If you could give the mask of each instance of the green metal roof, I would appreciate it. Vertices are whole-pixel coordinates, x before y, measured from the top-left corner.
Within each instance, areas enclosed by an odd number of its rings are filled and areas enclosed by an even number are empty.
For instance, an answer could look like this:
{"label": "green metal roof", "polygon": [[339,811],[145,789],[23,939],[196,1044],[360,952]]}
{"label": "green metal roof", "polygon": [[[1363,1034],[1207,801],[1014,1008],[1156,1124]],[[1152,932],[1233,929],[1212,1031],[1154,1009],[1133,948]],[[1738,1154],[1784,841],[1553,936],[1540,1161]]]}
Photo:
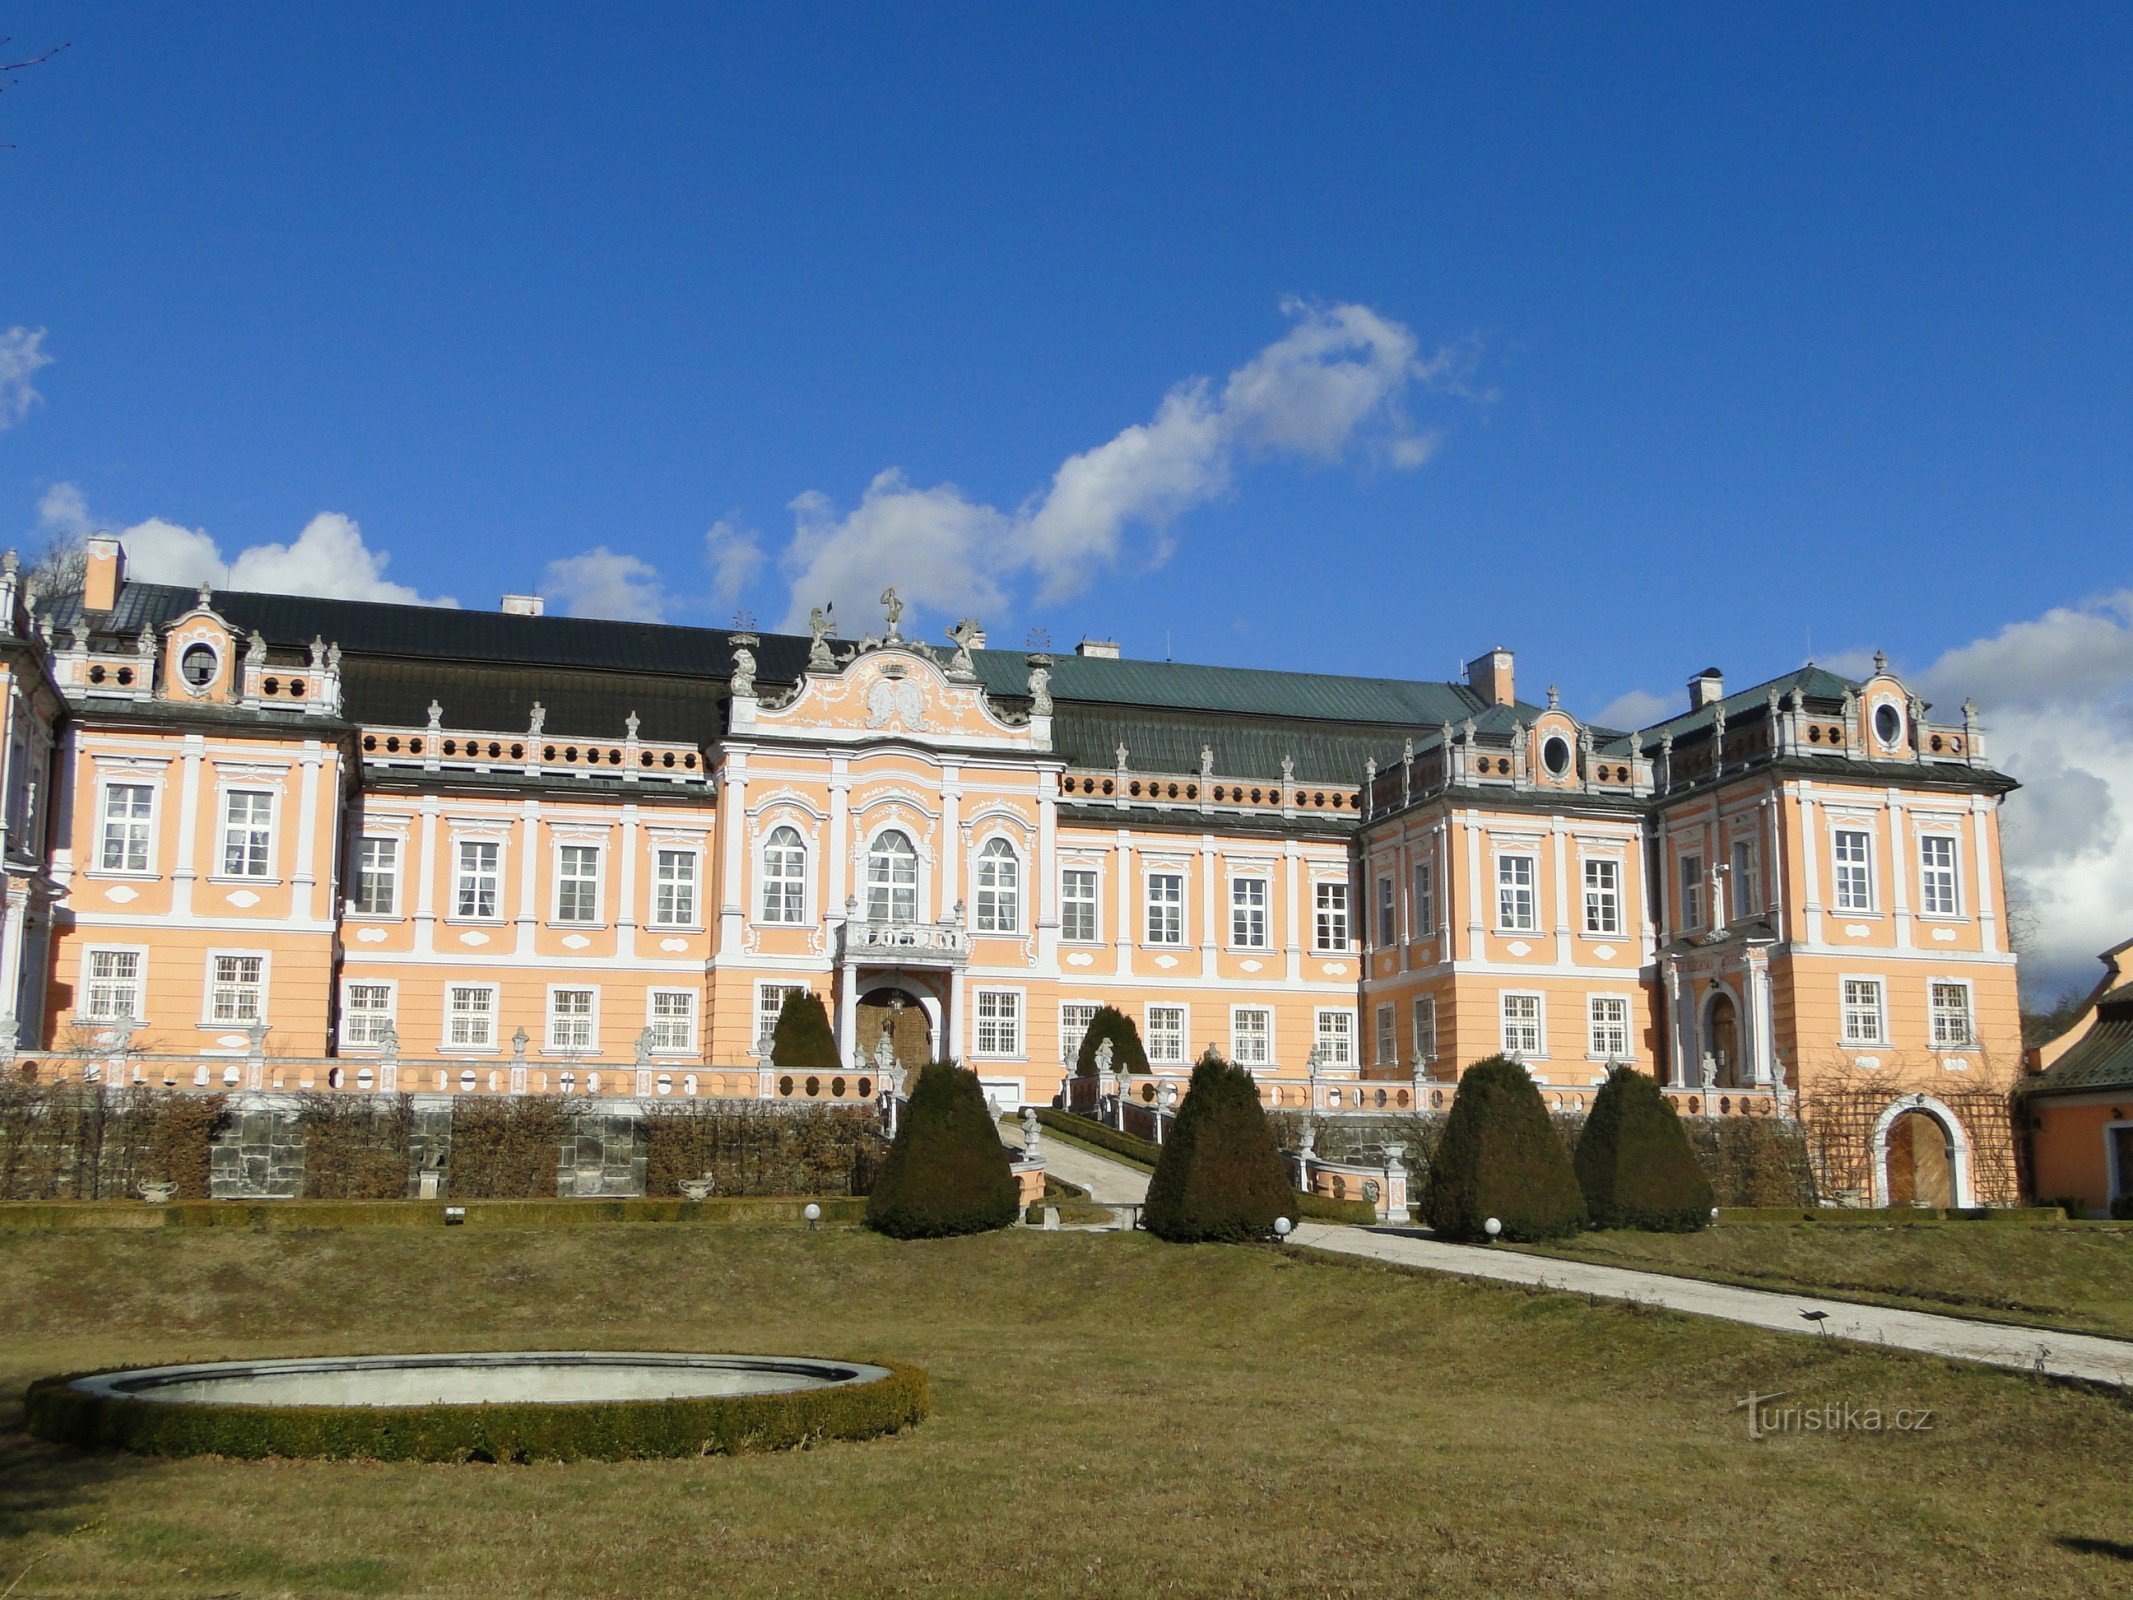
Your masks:
{"label": "green metal roof", "polygon": [[2133,983],[2110,991],[2098,1001],[2089,1030],[2048,1070],[2024,1087],[2027,1094],[2052,1094],[2102,1090],[2133,1089]]}
{"label": "green metal roof", "polygon": [[[1783,700],[1797,687],[1810,700],[1841,702],[1847,693],[1861,687],[1858,683],[1812,664],[1726,696],[1716,704],[1724,707],[1730,723],[1767,708],[1769,692],[1774,688]],[[1715,707],[1707,705],[1640,729],[1638,737],[1646,750],[1656,750],[1663,734],[1671,733],[1678,743],[1686,734],[1706,729],[1715,719]]]}

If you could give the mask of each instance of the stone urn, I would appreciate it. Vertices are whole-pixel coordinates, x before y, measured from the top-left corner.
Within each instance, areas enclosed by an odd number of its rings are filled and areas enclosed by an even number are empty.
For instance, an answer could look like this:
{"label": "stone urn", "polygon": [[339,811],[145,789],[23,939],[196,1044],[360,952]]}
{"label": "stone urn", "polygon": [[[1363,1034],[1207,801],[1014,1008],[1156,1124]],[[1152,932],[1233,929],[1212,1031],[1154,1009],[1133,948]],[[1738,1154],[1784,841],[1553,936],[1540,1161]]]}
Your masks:
{"label": "stone urn", "polygon": [[715,1187],[713,1178],[709,1174],[699,1177],[679,1180],[679,1187],[684,1198],[693,1203],[701,1203],[711,1196]]}
{"label": "stone urn", "polygon": [[176,1194],[179,1187],[178,1183],[167,1181],[142,1181],[139,1186],[140,1193],[145,1202],[152,1204],[163,1204],[169,1202]]}

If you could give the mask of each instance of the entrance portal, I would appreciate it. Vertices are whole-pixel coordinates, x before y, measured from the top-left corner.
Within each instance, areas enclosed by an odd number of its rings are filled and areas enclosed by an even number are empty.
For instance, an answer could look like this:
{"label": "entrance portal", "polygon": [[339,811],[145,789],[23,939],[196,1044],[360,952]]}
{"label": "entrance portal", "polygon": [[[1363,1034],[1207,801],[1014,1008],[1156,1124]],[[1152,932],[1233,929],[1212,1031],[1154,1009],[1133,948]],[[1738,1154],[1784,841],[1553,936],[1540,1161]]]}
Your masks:
{"label": "entrance portal", "polygon": [[921,1069],[934,1059],[931,1025],[927,1014],[916,995],[898,987],[884,986],[863,993],[856,1006],[856,1046],[869,1065],[875,1063],[882,1034],[887,1030],[898,1064],[907,1070]]}
{"label": "entrance portal", "polygon": [[1731,997],[1722,991],[1711,998],[1706,1015],[1706,1047],[1715,1064],[1714,1086],[1724,1088],[1741,1087],[1739,1060],[1739,1031],[1736,1007]]}
{"label": "entrance portal", "polygon": [[1897,1116],[1888,1128],[1886,1153],[1887,1201],[1890,1206],[1950,1207],[1955,1204],[1953,1143],[1947,1128],[1929,1112],[1910,1109]]}

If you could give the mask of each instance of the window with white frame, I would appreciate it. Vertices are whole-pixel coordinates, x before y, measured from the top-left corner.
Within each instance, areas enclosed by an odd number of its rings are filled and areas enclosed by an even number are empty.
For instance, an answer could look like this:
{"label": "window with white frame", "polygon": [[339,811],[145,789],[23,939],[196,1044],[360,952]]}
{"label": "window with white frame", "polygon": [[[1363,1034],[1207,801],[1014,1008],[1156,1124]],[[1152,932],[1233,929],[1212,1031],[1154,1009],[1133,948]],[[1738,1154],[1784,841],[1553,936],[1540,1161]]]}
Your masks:
{"label": "window with white frame", "polygon": [[547,1047],[550,1051],[575,1053],[589,1051],[594,1047],[597,992],[591,987],[558,987],[550,990],[547,1023]]}
{"label": "window with white frame", "polygon": [[1684,854],[1678,860],[1680,925],[1684,930],[1703,927],[1705,919],[1703,857],[1699,854]]}
{"label": "window with white frame", "polygon": [[270,873],[273,797],[266,791],[232,790],[225,795],[221,872],[223,876],[262,878]]}
{"label": "window with white frame", "polygon": [[869,849],[867,863],[867,912],[870,923],[910,923],[918,920],[918,854],[909,836],[899,830],[890,829],[877,836]]}
{"label": "window with white frame", "polygon": [[1398,943],[1398,925],[1395,881],[1391,876],[1380,876],[1376,881],[1376,901],[1377,943],[1380,948],[1390,947]]}
{"label": "window with white frame", "polygon": [[1381,1067],[1396,1065],[1398,1060],[1396,1018],[1396,1007],[1390,1002],[1378,1004],[1375,1008],[1374,1064]]}
{"label": "window with white frame", "polygon": [[1873,906],[1870,835],[1864,829],[1834,829],[1832,846],[1835,872],[1835,905],[1837,910],[1847,912],[1870,912]]}
{"label": "window with white frame", "polygon": [[565,845],[558,848],[557,873],[556,922],[572,924],[592,924],[600,921],[600,851],[596,845]]}
{"label": "window with white frame", "polygon": [[1020,931],[1020,859],[1008,839],[996,837],[987,841],[979,852],[976,875],[976,930],[982,933],[1012,933]]}
{"label": "window with white frame", "polygon": [[1542,1002],[1540,995],[1527,993],[1506,993],[1501,996],[1501,1040],[1503,1053],[1515,1059],[1539,1058],[1543,1053]]}
{"label": "window with white frame", "polygon": [[345,988],[339,1038],[344,1048],[382,1047],[394,1023],[394,984],[383,982],[349,982]]}
{"label": "window with white frame", "polygon": [[1880,980],[1867,978],[1842,979],[1842,1033],[1845,1044],[1881,1044],[1886,1038],[1883,986]]}
{"label": "window with white frame", "polygon": [[1350,944],[1349,903],[1349,886],[1345,880],[1320,879],[1314,883],[1314,950],[1324,953],[1346,952]]}
{"label": "window with white frame", "polygon": [[1630,1006],[1626,997],[1594,996],[1588,1001],[1589,1053],[1594,1059],[1605,1061],[1627,1061],[1630,1057]]}
{"label": "window with white frame", "polygon": [[454,916],[466,919],[494,919],[499,913],[501,843],[493,840],[462,840],[457,843]]}
{"label": "window with white frame", "polygon": [[1023,1055],[1022,995],[1019,991],[999,990],[979,990],[976,994],[976,1053],[982,1056],[1015,1058]]}
{"label": "window with white frame", "polygon": [[1752,838],[1736,838],[1732,844],[1732,871],[1730,889],[1730,907],[1736,918],[1759,914],[1766,909],[1763,892],[1759,848]]}
{"label": "window with white frame", "polygon": [[1974,1044],[1970,987],[1967,983],[1951,980],[1933,980],[1930,985],[1930,1014],[1932,1042],[1936,1049],[1967,1049]]}
{"label": "window with white frame", "polygon": [[1960,906],[1957,861],[1957,841],[1953,836],[1941,834],[1924,834],[1919,839],[1920,858],[1921,912],[1929,916],[1954,916],[1959,914]]}
{"label": "window with white frame", "polygon": [[648,996],[649,1047],[653,1053],[667,1055],[692,1053],[695,1045],[695,993],[685,989],[652,989]]}
{"label": "window with white frame", "polygon": [[1435,1060],[1437,1052],[1436,1000],[1434,996],[1418,996],[1411,1002],[1414,1056],[1425,1064]]}
{"label": "window with white frame", "polygon": [[144,1021],[143,988],[144,956],[137,950],[93,949],[87,952],[85,993],[79,1012],[84,1019],[95,1021]]}
{"label": "window with white frame", "polygon": [[1584,896],[1584,932],[1593,936],[1619,936],[1622,930],[1621,867],[1618,861],[1608,858],[1587,858],[1583,864]]}
{"label": "window with white frame", "polygon": [[1320,1009],[1316,1015],[1315,1037],[1321,1065],[1331,1068],[1347,1068],[1355,1063],[1355,1013],[1346,1009]]}
{"label": "window with white frame", "polygon": [[495,986],[483,984],[458,984],[446,986],[446,1043],[449,1048],[468,1049],[494,1049],[497,1035],[497,990]]}
{"label": "window with white frame", "polygon": [[103,791],[103,817],[98,864],[102,871],[144,873],[149,871],[154,788],[145,784],[107,784]]}
{"label": "window with white frame", "polygon": [[1239,877],[1231,879],[1231,945],[1241,949],[1266,949],[1269,941],[1269,922],[1268,917],[1269,885],[1265,878]]}
{"label": "window with white frame", "polygon": [[1152,945],[1178,945],[1184,942],[1183,900],[1184,894],[1184,878],[1180,873],[1150,873],[1146,881],[1146,942]]}
{"label": "window with white frame", "polygon": [[[791,925],[804,923],[806,916],[807,850],[799,832],[791,826],[779,826],[772,831],[763,847],[761,920],[765,923]],[[693,876],[690,888],[693,902]]]}
{"label": "window with white frame", "polygon": [[753,1043],[756,1054],[768,1057],[779,1017],[788,995],[807,989],[805,984],[768,982],[759,984],[757,990],[757,1027]]}
{"label": "window with white frame", "polygon": [[1081,1046],[1100,1007],[1094,1002],[1069,1002],[1061,1006],[1060,1034],[1062,1059],[1068,1061],[1078,1060]]}
{"label": "window with white frame", "polygon": [[1152,1005],[1146,1010],[1147,1036],[1145,1042],[1148,1059],[1152,1066],[1180,1066],[1186,1061],[1186,1007],[1171,1005]]}
{"label": "window with white frame", "polygon": [[1101,935],[1098,909],[1099,873],[1095,868],[1066,868],[1061,875],[1061,939],[1068,942],[1096,942]]}
{"label": "window with white frame", "polygon": [[697,892],[698,856],[694,850],[661,848],[654,853],[654,925],[669,927],[686,927],[695,925],[697,918]]}
{"label": "window with white frame", "polygon": [[352,909],[355,914],[366,916],[393,916],[397,913],[399,870],[399,840],[391,837],[364,837],[358,840]]}
{"label": "window with white frame", "polygon": [[1250,1068],[1272,1065],[1273,1012],[1262,1007],[1237,1007],[1232,1012],[1232,1059],[1235,1065]]}
{"label": "window with white frame", "polygon": [[1413,875],[1414,902],[1412,934],[1417,939],[1427,938],[1433,933],[1437,925],[1434,864],[1424,860],[1415,864]]}
{"label": "window with white frame", "polygon": [[1536,858],[1528,854],[1504,854],[1497,857],[1499,927],[1503,932],[1537,931]]}
{"label": "window with white frame", "polygon": [[257,954],[216,954],[210,957],[210,972],[208,1018],[215,1023],[251,1023],[261,1020],[264,1014],[265,957]]}

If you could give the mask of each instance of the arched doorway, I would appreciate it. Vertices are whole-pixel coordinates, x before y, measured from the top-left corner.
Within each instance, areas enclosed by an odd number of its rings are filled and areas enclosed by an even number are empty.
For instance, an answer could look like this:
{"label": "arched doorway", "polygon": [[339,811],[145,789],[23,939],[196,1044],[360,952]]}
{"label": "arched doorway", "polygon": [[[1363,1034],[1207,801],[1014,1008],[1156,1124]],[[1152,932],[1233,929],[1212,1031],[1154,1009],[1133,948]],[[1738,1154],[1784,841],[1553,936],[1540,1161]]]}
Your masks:
{"label": "arched doorway", "polygon": [[881,986],[865,992],[856,1006],[856,1045],[869,1063],[875,1062],[883,1032],[887,1030],[898,1064],[909,1071],[922,1068],[934,1058],[931,1021],[918,996],[897,986]]}
{"label": "arched doorway", "polygon": [[1704,1037],[1706,1053],[1712,1058],[1715,1072],[1713,1087],[1734,1088],[1741,1086],[1738,1012],[1731,995],[1722,989],[1713,994],[1706,1007]]}
{"label": "arched doorway", "polygon": [[1889,1207],[1951,1207],[1956,1205],[1956,1147],[1948,1127],[1930,1111],[1911,1109],[1900,1112],[1888,1126],[1885,1137],[1886,1196]]}

